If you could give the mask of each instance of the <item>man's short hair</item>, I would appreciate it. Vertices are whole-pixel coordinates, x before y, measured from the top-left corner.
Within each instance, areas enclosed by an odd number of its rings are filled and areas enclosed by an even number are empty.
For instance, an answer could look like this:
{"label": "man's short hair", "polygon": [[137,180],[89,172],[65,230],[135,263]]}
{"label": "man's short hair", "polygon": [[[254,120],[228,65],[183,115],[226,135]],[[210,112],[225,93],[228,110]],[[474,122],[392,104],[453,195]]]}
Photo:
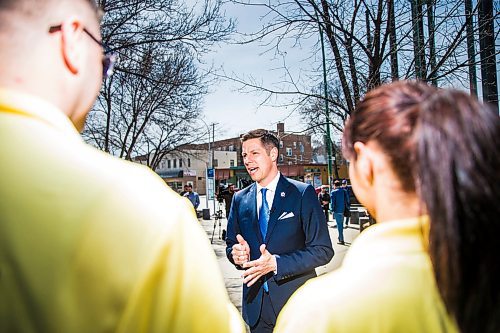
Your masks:
{"label": "man's short hair", "polygon": [[279,152],[279,140],[276,135],[269,131],[264,129],[256,129],[251,131],[250,131],[245,134],[241,137],[241,141],[242,143],[248,140],[258,138],[266,148],[268,152],[273,148],[277,148]]}
{"label": "man's short hair", "polygon": [[96,14],[96,19],[100,20],[102,14],[97,5],[95,0],[0,0],[0,31],[10,31],[15,32],[19,30],[19,26],[24,26],[28,22],[41,22],[40,19],[42,20],[52,13],[56,7],[63,4],[80,3],[88,4],[92,10],[94,10]]}
{"label": "man's short hair", "polygon": [[340,187],[340,181],[339,180],[335,180],[334,182],[334,186],[338,187],[339,185]]}

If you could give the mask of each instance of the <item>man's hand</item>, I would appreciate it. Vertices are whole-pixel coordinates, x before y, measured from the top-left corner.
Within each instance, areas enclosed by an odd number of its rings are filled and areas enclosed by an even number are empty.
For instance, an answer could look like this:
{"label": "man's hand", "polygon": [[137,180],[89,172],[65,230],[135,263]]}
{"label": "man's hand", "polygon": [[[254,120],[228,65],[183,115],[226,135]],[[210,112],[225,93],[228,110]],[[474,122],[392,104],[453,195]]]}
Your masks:
{"label": "man's hand", "polygon": [[261,256],[259,259],[252,261],[243,264],[243,268],[248,268],[243,274],[242,276],[244,279],[243,283],[247,284],[248,287],[252,286],[259,278],[267,274],[267,273],[275,271],[277,267],[276,257],[266,250],[266,246],[267,245],[263,244],[260,246]]}
{"label": "man's hand", "polygon": [[231,254],[233,259],[234,263],[241,266],[245,263],[249,261],[250,257],[250,248],[248,244],[240,234],[239,233],[236,237],[238,242],[238,244],[233,245]]}

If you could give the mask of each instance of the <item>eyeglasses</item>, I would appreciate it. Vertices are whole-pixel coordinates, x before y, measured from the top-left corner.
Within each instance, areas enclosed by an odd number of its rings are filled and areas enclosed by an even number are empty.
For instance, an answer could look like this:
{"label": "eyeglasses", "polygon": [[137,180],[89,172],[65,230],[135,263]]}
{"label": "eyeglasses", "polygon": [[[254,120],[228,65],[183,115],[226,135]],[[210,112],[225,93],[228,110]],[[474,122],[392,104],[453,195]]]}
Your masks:
{"label": "eyeglasses", "polygon": [[[113,73],[114,67],[118,60],[117,54],[113,52],[104,44],[96,38],[85,28],[82,30],[95,42],[103,49],[102,61],[103,73],[103,78],[109,78]],[[62,25],[57,25],[49,27],[49,33],[53,33],[61,30]]]}

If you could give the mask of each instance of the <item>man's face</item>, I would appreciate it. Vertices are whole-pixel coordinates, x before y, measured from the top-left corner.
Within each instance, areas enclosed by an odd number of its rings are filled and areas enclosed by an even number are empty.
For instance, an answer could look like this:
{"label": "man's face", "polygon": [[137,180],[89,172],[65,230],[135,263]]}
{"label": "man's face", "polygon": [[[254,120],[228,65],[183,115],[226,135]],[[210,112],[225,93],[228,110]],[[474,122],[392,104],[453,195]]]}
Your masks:
{"label": "man's face", "polygon": [[275,163],[277,155],[277,148],[272,148],[269,154],[259,138],[253,138],[242,143],[242,151],[243,161],[248,172],[251,178],[262,186],[267,186],[272,180],[276,174],[277,170],[277,167]]}
{"label": "man's face", "polygon": [[187,189],[188,192],[192,192],[192,187],[190,186],[188,186]]}
{"label": "man's face", "polygon": [[230,193],[231,191],[231,193],[234,192],[234,186],[232,185],[230,185],[228,189]]}

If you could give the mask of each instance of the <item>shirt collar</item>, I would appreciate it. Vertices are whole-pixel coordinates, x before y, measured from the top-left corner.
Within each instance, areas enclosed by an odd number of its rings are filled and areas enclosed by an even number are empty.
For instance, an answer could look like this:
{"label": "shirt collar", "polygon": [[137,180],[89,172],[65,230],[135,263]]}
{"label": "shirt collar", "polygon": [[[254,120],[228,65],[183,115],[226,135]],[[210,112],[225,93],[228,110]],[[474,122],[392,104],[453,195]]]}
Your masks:
{"label": "shirt collar", "polygon": [[[273,193],[275,193],[279,179],[280,179],[280,173],[278,170],[278,172],[274,179],[266,186],[265,187],[267,189]],[[257,183],[256,182],[257,188],[257,193],[260,193],[260,191],[263,187]]]}
{"label": "shirt collar", "polygon": [[68,135],[78,136],[78,138],[81,138],[73,123],[70,120],[61,110],[41,98],[18,91],[0,87],[0,113],[9,113],[27,117],[39,120],[60,131],[64,132]]}

